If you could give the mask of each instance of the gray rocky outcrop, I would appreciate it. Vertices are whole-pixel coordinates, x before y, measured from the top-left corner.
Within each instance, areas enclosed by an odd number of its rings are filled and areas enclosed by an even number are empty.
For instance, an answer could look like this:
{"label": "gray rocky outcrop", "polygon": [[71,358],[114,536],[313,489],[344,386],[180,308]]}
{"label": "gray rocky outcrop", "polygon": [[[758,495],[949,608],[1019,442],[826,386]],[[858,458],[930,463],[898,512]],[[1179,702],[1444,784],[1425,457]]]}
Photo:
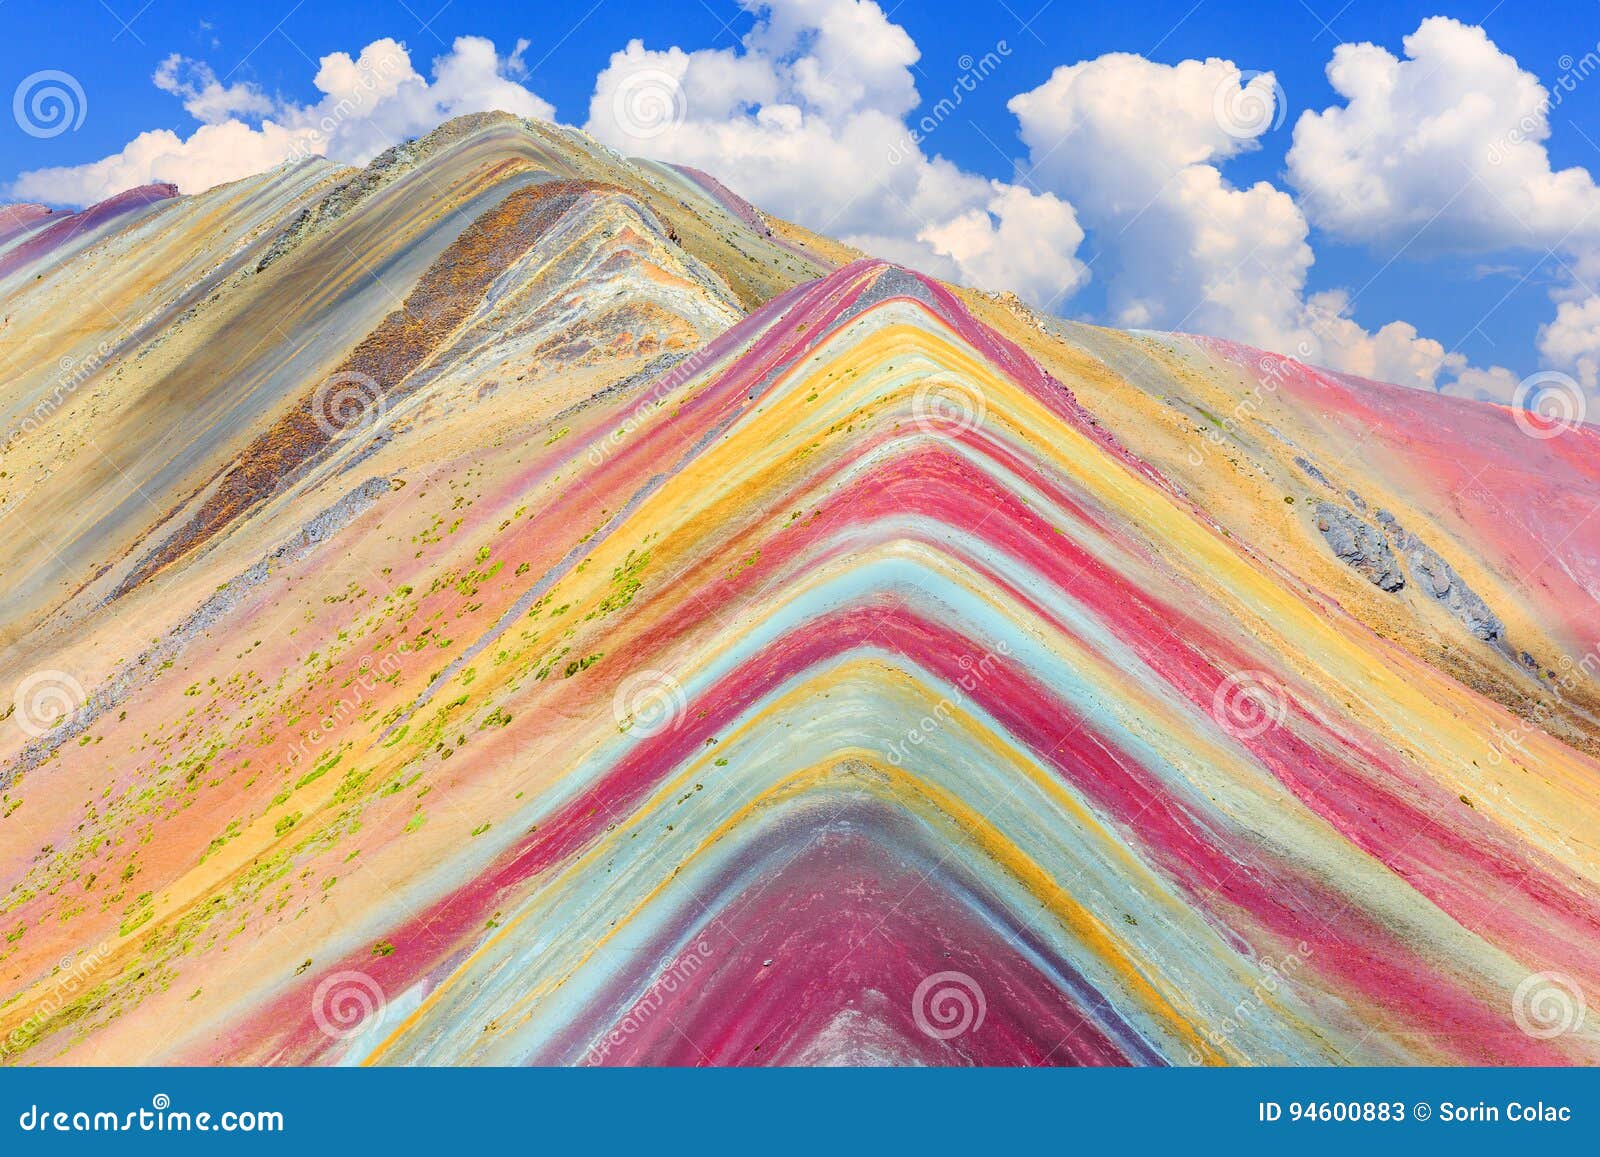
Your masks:
{"label": "gray rocky outcrop", "polygon": [[1438,601],[1476,637],[1485,641],[1495,641],[1504,638],[1504,626],[1482,598],[1469,587],[1445,559],[1415,535],[1404,529],[1390,513],[1381,509],[1376,516],[1402,554],[1410,572],[1420,590]]}
{"label": "gray rocky outcrop", "polygon": [[1393,592],[1405,587],[1405,577],[1384,533],[1343,508],[1328,502],[1317,503],[1315,511],[1318,528],[1336,556],[1383,590]]}
{"label": "gray rocky outcrop", "polygon": [[[1316,526],[1336,556],[1379,588],[1392,593],[1405,587],[1408,574],[1416,589],[1435,600],[1480,641],[1501,643],[1506,631],[1501,620],[1440,554],[1404,527],[1385,509],[1375,511],[1376,527],[1350,510],[1330,502],[1319,502],[1315,508]],[[1368,507],[1352,492],[1351,497],[1364,513]]]}

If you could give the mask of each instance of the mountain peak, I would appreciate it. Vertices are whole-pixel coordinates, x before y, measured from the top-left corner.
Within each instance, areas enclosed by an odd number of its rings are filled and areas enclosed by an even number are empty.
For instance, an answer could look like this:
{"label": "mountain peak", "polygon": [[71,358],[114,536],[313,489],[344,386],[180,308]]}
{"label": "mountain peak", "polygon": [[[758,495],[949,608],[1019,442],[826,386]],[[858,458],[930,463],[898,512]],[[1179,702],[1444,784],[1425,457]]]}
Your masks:
{"label": "mountain peak", "polygon": [[[1212,338],[1106,330],[1038,315],[1016,298],[952,286],[769,217],[710,173],[620,156],[580,133],[503,114],[477,114],[385,151],[359,170],[297,164],[192,197],[150,186],[76,214],[0,209],[0,282],[9,357],[0,512],[22,531],[0,541],[9,594],[0,629],[18,692],[0,731],[7,970],[20,997],[0,1009],[8,1060],[197,1063],[1594,1063],[1597,1037],[1507,1032],[1509,1000],[1531,973],[1600,982],[1599,852],[1569,833],[1595,830],[1599,686],[1583,654],[1600,568],[1596,432],[1529,433],[1514,413],[1369,383]],[[93,983],[48,1001],[61,960],[93,958]]]}

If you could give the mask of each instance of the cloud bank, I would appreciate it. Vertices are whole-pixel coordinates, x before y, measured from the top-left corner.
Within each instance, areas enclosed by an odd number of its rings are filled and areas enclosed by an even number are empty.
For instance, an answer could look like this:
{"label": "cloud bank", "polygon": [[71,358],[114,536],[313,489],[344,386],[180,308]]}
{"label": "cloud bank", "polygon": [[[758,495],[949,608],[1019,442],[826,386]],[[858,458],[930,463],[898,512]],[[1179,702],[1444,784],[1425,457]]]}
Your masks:
{"label": "cloud bank", "polygon": [[[1517,397],[1523,377],[1504,366],[1479,367],[1402,318],[1368,329],[1355,320],[1360,291],[1309,288],[1319,237],[1369,249],[1375,263],[1466,254],[1497,262],[1554,259],[1564,273],[1535,344],[1544,368],[1570,374],[1591,392],[1600,386],[1600,297],[1587,287],[1600,271],[1600,191],[1585,168],[1553,169],[1546,146],[1555,96],[1478,28],[1444,17],[1425,18],[1395,53],[1377,44],[1340,44],[1325,69],[1338,102],[1302,112],[1287,129],[1287,100],[1275,77],[1220,58],[1164,64],[1122,52],[1062,65],[1037,86],[1019,92],[1005,40],[961,60],[962,73],[947,90],[918,90],[918,45],[874,0],[771,0],[750,5],[755,22],[736,47],[695,48],[627,41],[596,78],[582,127],[617,150],[705,168],[763,208],[938,277],[1018,294],[1036,306],[1064,313],[1091,275],[1082,253],[1092,245],[1110,324],[1215,333],[1368,377],[1506,402]],[[463,36],[420,73],[405,45],[388,38],[320,60],[312,103],[289,101],[178,55],[164,60],[151,79],[195,120],[189,135],[153,129],[98,162],[25,172],[9,188],[11,197],[81,205],[145,181],[168,180],[190,193],[312,154],[356,164],[455,115],[495,109],[553,121],[557,111],[525,84],[524,41],[502,56],[488,39]],[[1004,86],[1025,154],[1005,180],[970,171],[934,151],[938,131],[981,86]],[[1234,183],[1227,167],[1275,132],[1290,133],[1282,182]]]}
{"label": "cloud bank", "polygon": [[322,97],[309,105],[275,99],[247,83],[224,84],[206,64],[171,55],[152,77],[157,87],[178,97],[199,126],[185,138],[166,128],[141,133],[117,153],[90,164],[36,170],[22,174],[9,188],[11,198],[61,204],[88,204],[138,184],[167,180],[188,194],[261,172],[288,160],[321,155],[358,165],[400,140],[425,133],[451,117],[499,109],[530,117],[553,118],[554,108],[517,82],[523,42],[506,58],[497,57],[491,40],[464,36],[431,64],[431,80],[416,72],[406,47],[390,38],[372,42],[355,58],[339,52],[323,57],[312,83]]}

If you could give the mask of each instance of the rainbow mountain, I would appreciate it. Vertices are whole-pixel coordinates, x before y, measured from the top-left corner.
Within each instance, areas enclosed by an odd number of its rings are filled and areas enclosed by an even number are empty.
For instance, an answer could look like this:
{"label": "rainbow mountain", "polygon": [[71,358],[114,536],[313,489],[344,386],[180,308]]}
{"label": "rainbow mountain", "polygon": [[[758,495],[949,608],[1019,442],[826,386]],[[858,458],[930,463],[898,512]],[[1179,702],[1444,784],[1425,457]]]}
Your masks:
{"label": "rainbow mountain", "polygon": [[762,214],[706,173],[621,157],[574,131],[497,114],[459,119],[354,171],[313,159],[190,197],[152,185],[79,213],[0,209],[4,715],[0,730],[0,1053],[7,1064],[1594,1064],[1600,1054],[1600,729],[1600,432],[1542,428],[1510,410],[1356,379],[1210,338],[1105,330],[1037,315],[1014,298],[945,285]]}

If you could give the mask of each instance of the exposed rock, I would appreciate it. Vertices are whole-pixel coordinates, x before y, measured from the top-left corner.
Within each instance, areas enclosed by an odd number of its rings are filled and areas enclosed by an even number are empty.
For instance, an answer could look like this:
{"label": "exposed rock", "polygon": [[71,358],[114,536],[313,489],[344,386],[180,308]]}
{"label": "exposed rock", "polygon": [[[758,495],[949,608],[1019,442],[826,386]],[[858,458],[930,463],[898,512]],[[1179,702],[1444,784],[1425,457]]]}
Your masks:
{"label": "exposed rock", "polygon": [[256,266],[255,272],[261,273],[300,244],[307,235],[341,218],[376,192],[416,167],[425,158],[443,147],[457,136],[468,118],[462,118],[463,124],[447,124],[420,141],[413,139],[391,147],[377,155],[366,166],[335,186],[315,204],[304,208],[270,244]]}
{"label": "exposed rock", "polygon": [[1323,502],[1316,506],[1317,525],[1330,547],[1339,558],[1381,589],[1392,592],[1404,588],[1405,582],[1401,569],[1384,534],[1349,511],[1331,503]]}
{"label": "exposed rock", "polygon": [[311,208],[302,208],[284,229],[274,239],[257,264],[255,272],[260,273],[294,248],[302,234],[307,228],[312,219]]}
{"label": "exposed rock", "polygon": [[1386,511],[1379,511],[1377,515],[1404,556],[1410,571],[1422,591],[1437,600],[1476,637],[1484,641],[1494,641],[1504,638],[1504,626],[1480,596],[1470,589],[1444,558],[1403,527]]}
{"label": "exposed rock", "polygon": [[1296,456],[1293,461],[1307,476],[1329,489],[1334,489],[1333,485],[1314,463],[1303,456]]}

